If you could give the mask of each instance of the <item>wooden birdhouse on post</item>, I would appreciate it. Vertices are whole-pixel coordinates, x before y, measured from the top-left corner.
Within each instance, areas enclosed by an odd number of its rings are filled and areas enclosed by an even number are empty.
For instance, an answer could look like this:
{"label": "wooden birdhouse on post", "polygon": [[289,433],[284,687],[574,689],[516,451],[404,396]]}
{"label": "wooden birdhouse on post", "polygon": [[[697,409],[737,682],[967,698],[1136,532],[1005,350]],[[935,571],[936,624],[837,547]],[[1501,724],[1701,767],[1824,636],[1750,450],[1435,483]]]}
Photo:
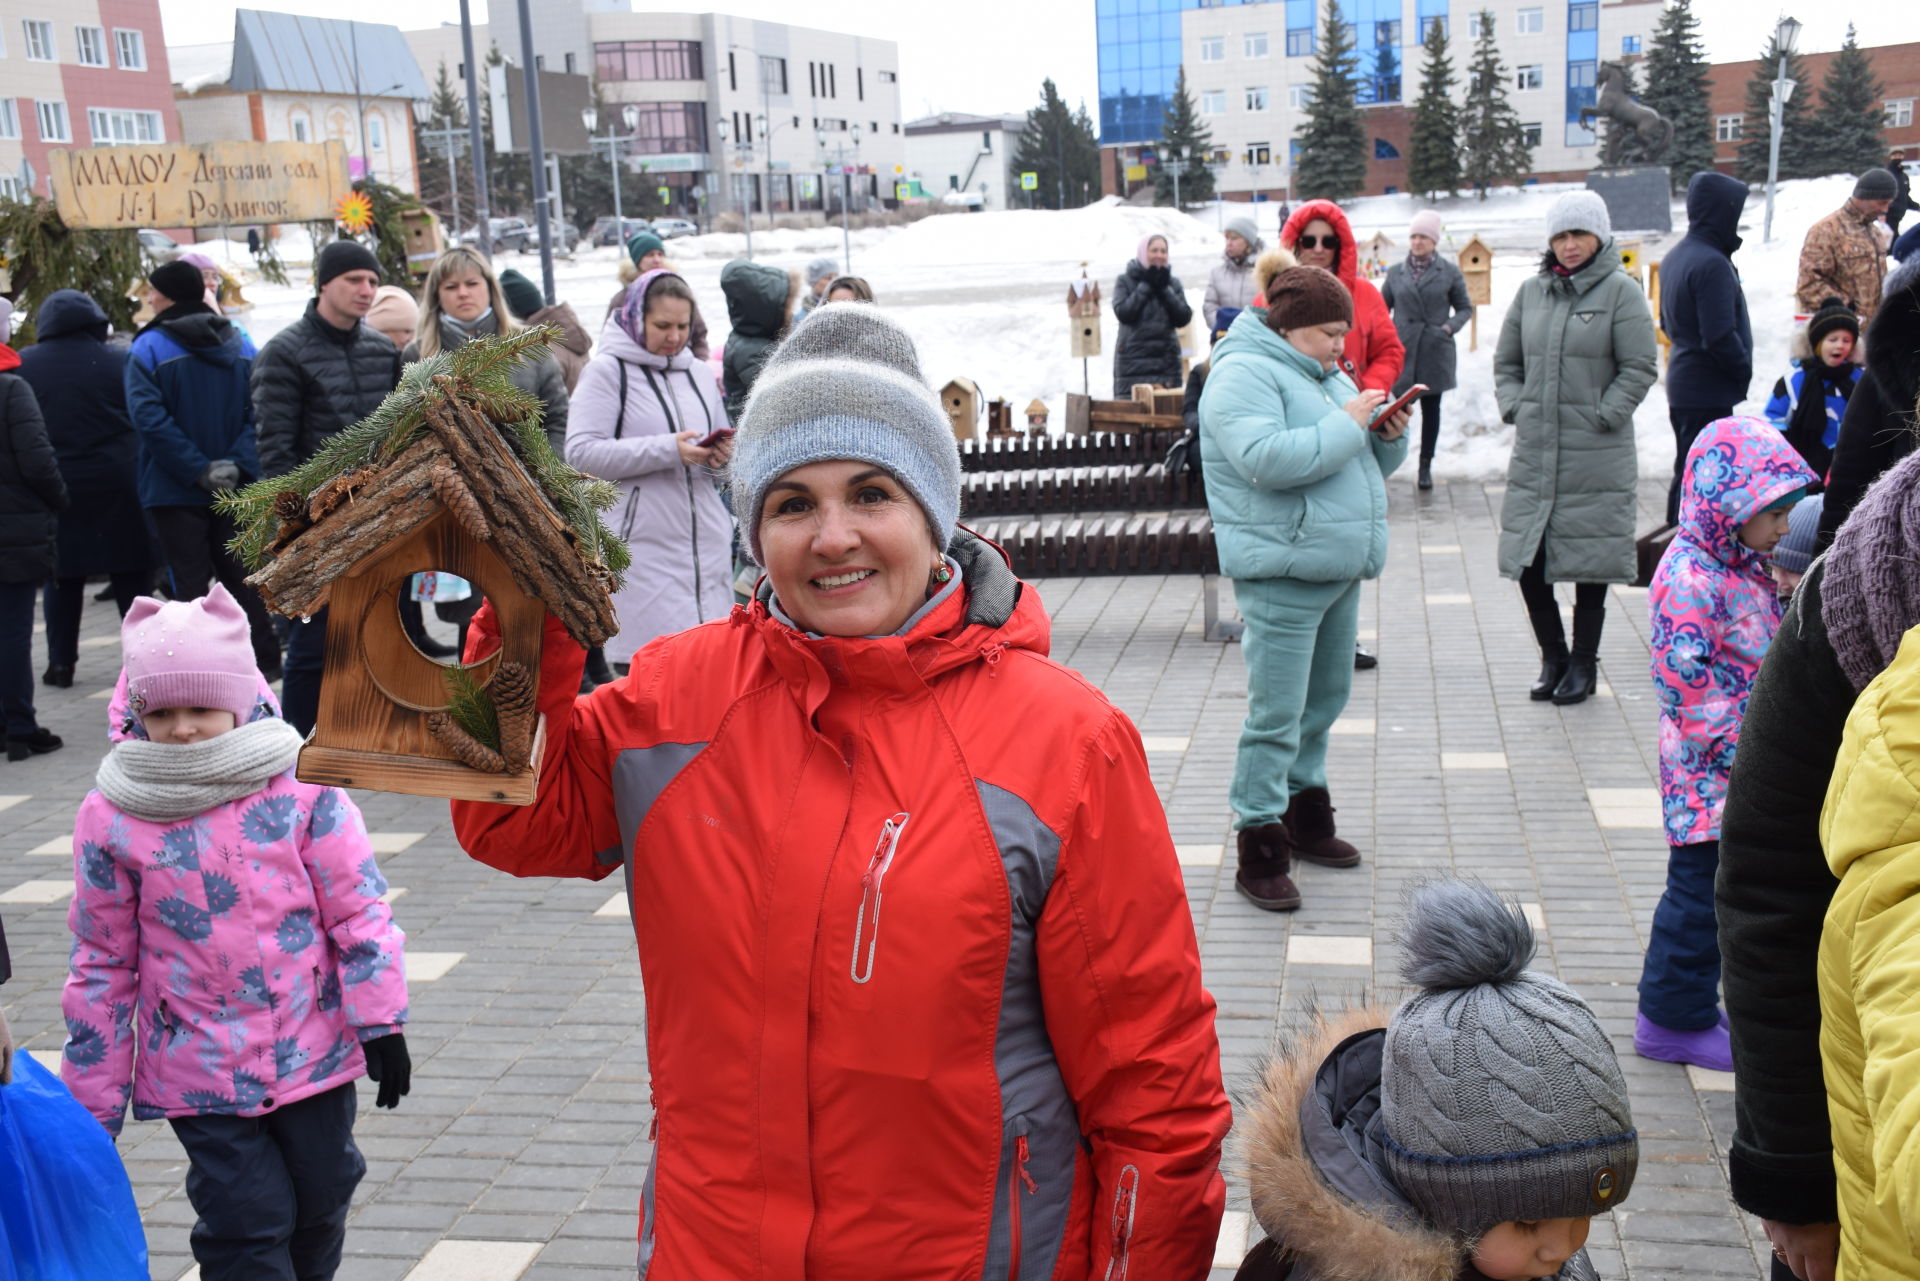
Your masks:
{"label": "wooden birdhouse on post", "polygon": [[1477,350],[1477,308],[1491,303],[1492,250],[1475,235],[1461,250],[1457,261],[1466,284],[1470,302],[1474,308],[1470,321],[1470,350]]}
{"label": "wooden birdhouse on post", "polygon": [[972,380],[961,377],[948,381],[940,390],[941,401],[949,417],[955,439],[962,441],[975,439],[978,433],[978,424],[983,404],[980,391]]}
{"label": "wooden birdhouse on post", "polygon": [[[555,331],[544,327],[500,339],[481,339],[408,368],[399,389],[371,417],[334,437],[309,464],[221,500],[241,529],[234,547],[258,570],[248,579],[271,610],[296,618],[329,611],[319,715],[295,769],[302,781],[456,799],[525,805],[534,799],[545,728],[534,708],[545,619],[551,613],[583,647],[601,644],[618,629],[610,598],[628,559],[627,547],[601,525],[597,512],[612,501],[611,487],[575,472],[555,457],[538,422],[537,403],[507,382],[507,372],[526,352],[547,343]],[[459,576],[493,603],[500,646],[471,664],[436,662],[417,649],[402,627],[398,603],[416,574],[432,571]]]}
{"label": "wooden birdhouse on post", "polygon": [[1069,285],[1066,298],[1070,321],[1070,354],[1072,358],[1087,359],[1100,356],[1102,352],[1102,341],[1100,317],[1101,293],[1099,285],[1087,279],[1083,273],[1083,277]]}
{"label": "wooden birdhouse on post", "polygon": [[1370,279],[1381,279],[1386,273],[1389,259],[1395,247],[1395,242],[1382,231],[1377,231],[1369,240],[1364,248],[1364,273]]}
{"label": "wooden birdhouse on post", "polygon": [[398,216],[406,246],[408,267],[411,274],[424,277],[446,247],[438,216],[430,209],[422,207],[401,210]]}

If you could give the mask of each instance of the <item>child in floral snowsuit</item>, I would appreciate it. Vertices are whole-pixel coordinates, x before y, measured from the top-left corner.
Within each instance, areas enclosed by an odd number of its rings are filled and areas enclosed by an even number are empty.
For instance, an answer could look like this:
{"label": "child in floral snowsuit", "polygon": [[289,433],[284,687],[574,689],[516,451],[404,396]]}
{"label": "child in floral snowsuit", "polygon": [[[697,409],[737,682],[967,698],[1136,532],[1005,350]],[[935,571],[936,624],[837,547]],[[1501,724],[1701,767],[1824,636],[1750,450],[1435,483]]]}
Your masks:
{"label": "child in floral snowsuit", "polygon": [[1718,1007],[1719,955],[1714,897],[1721,820],[1735,748],[1754,677],[1784,614],[1766,559],[1789,529],[1789,511],[1817,478],[1781,432],[1760,417],[1730,417],[1708,424],[1689,451],[1682,486],[1678,530],[1650,583],[1652,674],[1660,706],[1659,757],[1664,825],[1670,849],[1667,885],[1654,916],[1640,987],[1634,1046],[1642,1057],[1731,1071],[1730,1035]]}
{"label": "child in floral snowsuit", "polygon": [[392,1108],[409,1087],[410,1064],[401,1027],[408,1016],[401,933],[381,897],[386,890],[356,806],[339,790],[299,782],[292,771],[301,736],[280,718],[253,660],[245,614],[223,586],[191,603],[137,599],[122,625],[126,714],[113,716],[115,739],[76,818],[72,963],[62,1002],[68,1033],[61,1074],[77,1098],[116,1136],[130,1098],[136,1119],[169,1119],[190,1159],[186,1190],[199,1218],[190,1238],[204,1281],[312,1281],[332,1277],[340,1259],[350,1198],[366,1167],[352,1137],[357,1079],[365,1073],[379,1083],[378,1105]]}

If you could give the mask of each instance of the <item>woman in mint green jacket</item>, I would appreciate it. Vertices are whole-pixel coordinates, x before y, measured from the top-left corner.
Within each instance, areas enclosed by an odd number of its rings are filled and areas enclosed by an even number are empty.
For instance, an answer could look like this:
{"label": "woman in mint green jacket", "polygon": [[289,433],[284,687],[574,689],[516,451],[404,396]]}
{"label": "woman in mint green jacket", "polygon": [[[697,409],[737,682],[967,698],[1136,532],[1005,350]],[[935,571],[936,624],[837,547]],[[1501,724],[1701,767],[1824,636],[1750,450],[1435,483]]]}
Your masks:
{"label": "woman in mint green jacket", "polygon": [[1408,413],[1375,423],[1385,392],[1359,392],[1338,366],[1343,340],[1353,321],[1353,300],[1334,275],[1316,267],[1292,267],[1275,277],[1267,292],[1267,311],[1241,313],[1214,351],[1199,413],[1207,491],[1223,573],[1232,578],[1246,628],[1242,644],[1248,672],[1248,703],[1230,796],[1238,835],[1238,890],[1267,910],[1293,910],[1301,898],[1290,876],[1292,858],[1340,868],[1360,863],[1360,851],[1336,836],[1325,771],[1328,732],[1350,695],[1361,581],[1381,574],[1387,545],[1385,478],[1406,458]]}

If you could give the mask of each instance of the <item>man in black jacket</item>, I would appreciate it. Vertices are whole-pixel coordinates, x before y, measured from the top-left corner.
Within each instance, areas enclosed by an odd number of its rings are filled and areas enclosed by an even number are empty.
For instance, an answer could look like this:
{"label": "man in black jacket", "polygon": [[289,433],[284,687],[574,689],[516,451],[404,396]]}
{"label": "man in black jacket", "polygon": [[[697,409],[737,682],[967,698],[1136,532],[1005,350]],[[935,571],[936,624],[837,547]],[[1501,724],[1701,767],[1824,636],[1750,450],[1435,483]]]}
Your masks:
{"label": "man in black jacket", "polygon": [[1913,208],[1910,179],[1907,171],[1904,149],[1894,148],[1885,166],[1894,177],[1897,185],[1897,190],[1885,218],[1896,238],[1900,232],[1900,224],[1905,214]]}
{"label": "man in black jacket", "polygon": [[1916,445],[1916,400],[1920,398],[1920,256],[1897,268],[1888,279],[1881,308],[1865,329],[1866,367],[1848,402],[1834,446],[1816,544],[1823,551],[1874,481],[1913,451]]}
{"label": "man in black jacket", "polygon": [[[261,467],[267,477],[282,475],[309,459],[334,433],[368,416],[397,385],[402,367],[398,351],[386,336],[362,323],[380,284],[380,265],[372,252],[354,241],[335,241],[321,250],[313,263],[317,295],[302,318],[270,340],[254,360],[251,387]],[[289,628],[282,702],[284,718],[304,734],[311,730],[317,717],[325,641],[325,610],[308,622],[294,621]]]}
{"label": "man in black jacket", "polygon": [[1733,407],[1746,398],[1752,375],[1753,341],[1743,289],[1731,258],[1742,242],[1736,227],[1748,191],[1745,184],[1727,175],[1705,170],[1692,176],[1687,193],[1688,232],[1661,263],[1661,325],[1671,344],[1666,391],[1677,448],[1666,513],[1667,525],[1677,523],[1681,482],[1687,456],[1699,432],[1710,422],[1732,415]]}

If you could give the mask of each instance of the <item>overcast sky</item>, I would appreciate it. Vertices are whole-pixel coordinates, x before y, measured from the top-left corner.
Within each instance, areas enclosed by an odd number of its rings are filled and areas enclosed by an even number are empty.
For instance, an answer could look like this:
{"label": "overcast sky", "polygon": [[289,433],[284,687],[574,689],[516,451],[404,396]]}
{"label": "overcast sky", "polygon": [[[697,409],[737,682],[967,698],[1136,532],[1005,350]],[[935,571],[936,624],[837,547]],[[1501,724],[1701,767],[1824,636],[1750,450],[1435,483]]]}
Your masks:
{"label": "overcast sky", "polygon": [[[1097,65],[1094,35],[1094,0],[969,0],[964,4],[903,4],[895,0],[733,0],[717,8],[741,17],[803,24],[896,40],[901,47],[900,87],[908,118],[948,110],[986,114],[1023,111],[1036,102],[1041,80],[1051,74],[1070,105],[1085,100],[1097,121]],[[1712,61],[1735,61],[1757,56],[1779,12],[1750,0],[1694,0]],[[458,0],[259,0],[253,7],[397,24],[406,29],[459,20]],[[168,44],[192,44],[231,40],[234,5],[226,0],[160,0]],[[1889,4],[1863,16],[1862,44],[1879,45],[1920,40],[1920,6]],[[1794,15],[1806,24],[1800,48],[1808,52],[1837,48],[1844,36],[1847,6],[1801,5]],[[634,10],[705,11],[708,6],[632,0]],[[474,21],[485,20],[486,0],[473,0]]]}

